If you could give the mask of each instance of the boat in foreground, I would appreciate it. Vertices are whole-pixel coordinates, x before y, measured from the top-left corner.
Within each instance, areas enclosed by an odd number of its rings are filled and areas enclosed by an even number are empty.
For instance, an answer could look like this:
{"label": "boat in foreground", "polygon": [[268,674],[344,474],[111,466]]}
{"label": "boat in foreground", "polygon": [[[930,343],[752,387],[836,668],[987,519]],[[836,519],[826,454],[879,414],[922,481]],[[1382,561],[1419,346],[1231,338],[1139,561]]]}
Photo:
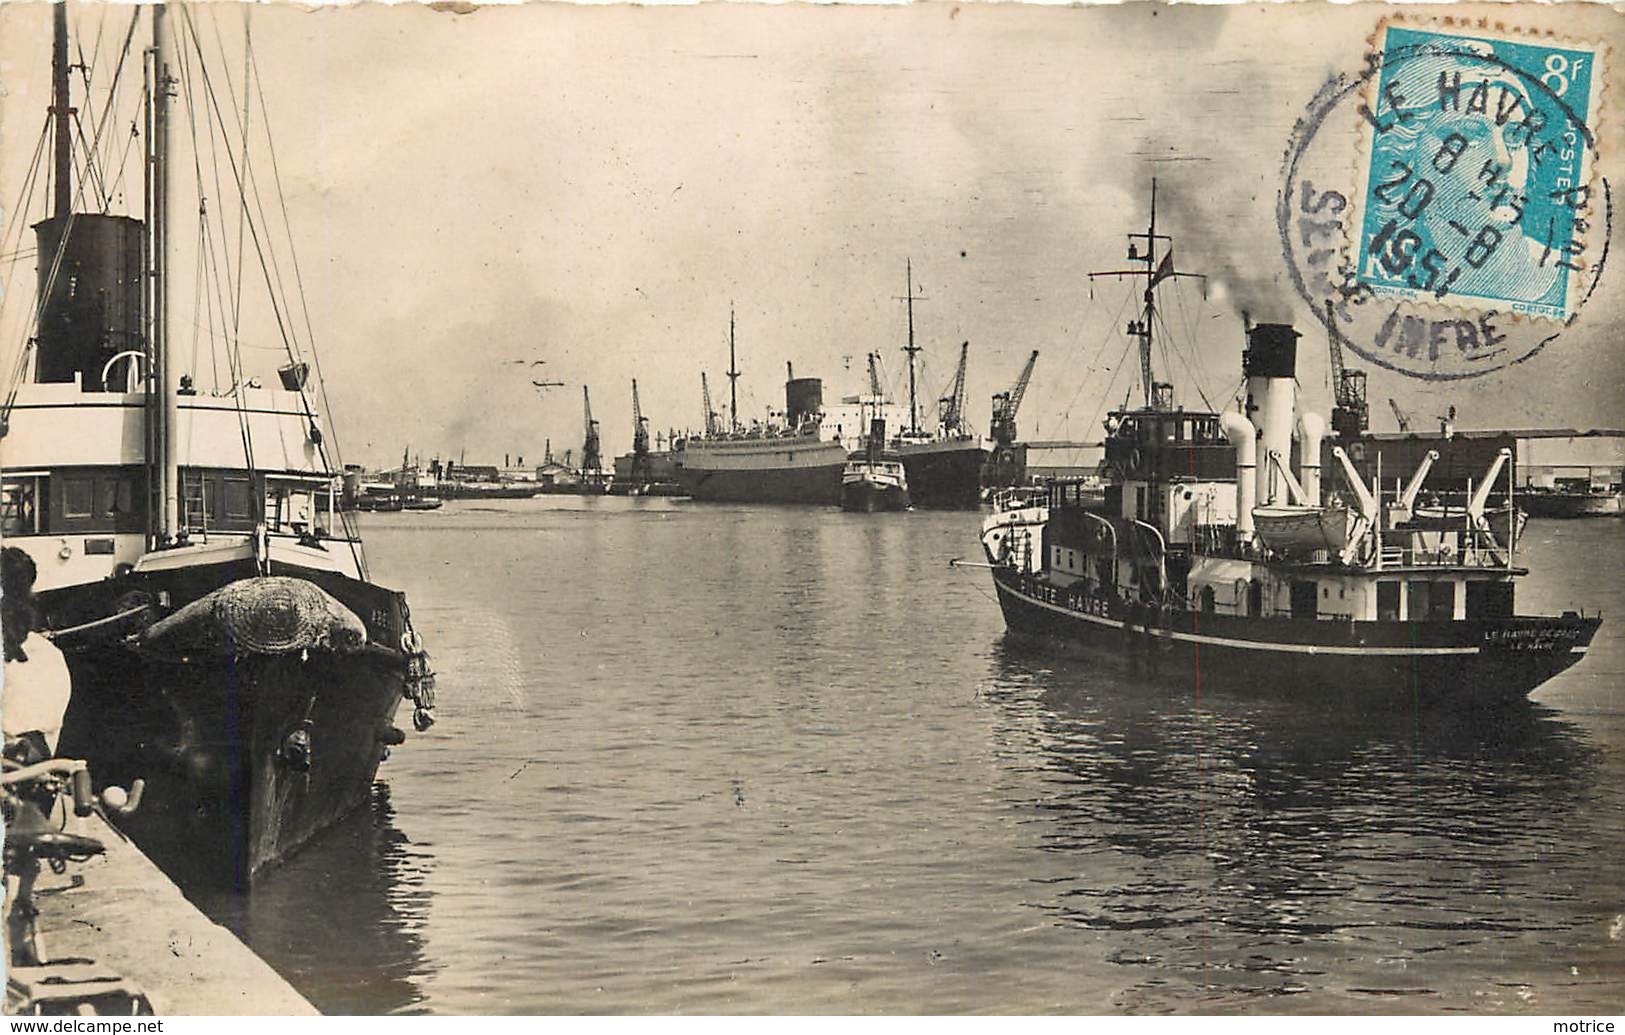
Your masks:
{"label": "boat in foreground", "polygon": [[[0,420],[5,459],[0,504],[4,538],[34,559],[43,621],[68,661],[73,691],[58,749],[89,762],[98,781],[120,785],[145,780],[148,800],[121,828],[178,879],[244,885],[366,799],[386,749],[405,738],[393,721],[403,697],[413,699],[418,730],[432,723],[433,677],[403,595],[370,581],[357,529],[337,505],[342,470],[310,376],[312,342],[285,336],[288,359],[272,389],[240,376],[208,393],[199,390],[174,338],[170,285],[193,277],[176,269],[168,245],[172,212],[210,212],[169,202],[174,166],[167,154],[170,93],[185,90],[172,74],[173,33],[193,31],[187,7],[172,3],[152,7],[154,46],[148,71],[166,85],[148,92],[155,135],[145,164],[150,205],[142,218],[77,210],[72,203],[66,17],[56,5],[54,212],[37,224],[38,312]],[[208,334],[207,343],[241,362],[225,334]]]}
{"label": "boat in foreground", "polygon": [[[1335,691],[1487,703],[1519,698],[1584,657],[1601,619],[1571,610],[1555,616],[1519,615],[1515,605],[1517,522],[1492,528],[1486,504],[1504,469],[1511,498],[1510,450],[1501,450],[1466,505],[1454,515],[1414,514],[1430,462],[1424,461],[1398,493],[1385,494],[1380,477],[1367,483],[1340,446],[1324,442],[1324,423],[1316,414],[1298,412],[1295,385],[1296,332],[1287,325],[1263,324],[1249,328],[1244,356],[1245,410],[1221,414],[1176,408],[1170,385],[1147,380],[1146,405],[1111,413],[1105,447],[1110,474],[1103,503],[1090,499],[1075,482],[1052,483],[1042,507],[1000,509],[984,522],[983,542],[1009,632],[1196,682],[1271,689],[1308,698]],[[1133,322],[1147,372],[1157,283],[1172,276],[1149,247],[1141,258],[1148,276],[1145,319]],[[1323,451],[1340,478],[1332,493],[1321,490]]]}

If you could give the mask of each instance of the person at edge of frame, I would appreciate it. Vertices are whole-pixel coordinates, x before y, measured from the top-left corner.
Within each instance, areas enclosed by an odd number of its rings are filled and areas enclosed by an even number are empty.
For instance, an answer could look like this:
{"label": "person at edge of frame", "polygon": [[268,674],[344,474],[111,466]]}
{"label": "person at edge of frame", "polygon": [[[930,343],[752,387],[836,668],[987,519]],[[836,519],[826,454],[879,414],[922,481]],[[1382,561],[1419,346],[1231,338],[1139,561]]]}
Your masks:
{"label": "person at edge of frame", "polygon": [[4,756],[26,765],[49,758],[54,754],[71,694],[71,676],[62,652],[38,630],[33,589],[37,571],[34,561],[18,547],[0,549],[0,629],[3,633],[4,680],[0,698],[0,730],[5,738]]}

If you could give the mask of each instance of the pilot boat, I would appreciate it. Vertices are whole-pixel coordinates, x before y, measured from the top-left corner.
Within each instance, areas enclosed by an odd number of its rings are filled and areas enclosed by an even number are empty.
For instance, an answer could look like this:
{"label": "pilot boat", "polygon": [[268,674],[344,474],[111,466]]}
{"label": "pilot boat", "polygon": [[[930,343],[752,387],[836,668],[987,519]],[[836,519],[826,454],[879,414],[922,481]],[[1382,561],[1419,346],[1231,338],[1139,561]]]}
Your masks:
{"label": "pilot boat", "polygon": [[[1507,506],[1514,508],[1510,449],[1500,450],[1461,509],[1416,516],[1427,460],[1397,493],[1383,491],[1380,473],[1368,483],[1316,414],[1298,409],[1295,329],[1285,324],[1247,326],[1242,361],[1245,395],[1239,408],[1221,413],[1177,407],[1171,386],[1149,376],[1157,288],[1178,274],[1166,252],[1159,262],[1153,186],[1153,213],[1143,253],[1131,252],[1147,279],[1142,316],[1128,325],[1140,345],[1146,403],[1107,418],[1105,496],[1094,500],[1077,482],[1051,482],[1042,504],[994,512],[983,524],[983,544],[1008,630],[1015,638],[1040,641],[1192,682],[1269,689],[1309,699],[1328,692],[1489,703],[1520,698],[1584,657],[1601,619],[1574,609],[1557,615],[1519,615],[1515,586],[1529,572],[1516,561],[1518,521],[1491,523],[1487,502],[1504,475]],[[1322,460],[1334,470],[1331,485],[1322,484]]]}

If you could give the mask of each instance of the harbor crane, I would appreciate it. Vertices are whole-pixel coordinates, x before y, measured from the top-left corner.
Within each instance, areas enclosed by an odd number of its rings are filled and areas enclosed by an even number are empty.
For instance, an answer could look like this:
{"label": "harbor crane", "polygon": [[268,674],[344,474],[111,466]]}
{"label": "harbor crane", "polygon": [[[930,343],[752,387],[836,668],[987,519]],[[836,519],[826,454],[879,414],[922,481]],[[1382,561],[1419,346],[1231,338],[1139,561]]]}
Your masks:
{"label": "harbor crane", "polygon": [[1391,410],[1402,433],[1409,433],[1411,429],[1409,416],[1402,410],[1394,399],[1391,396],[1388,401]]}
{"label": "harbor crane", "polygon": [[583,479],[593,485],[601,485],[603,476],[600,445],[599,422],[592,417],[588,386],[583,385],[584,419],[584,442],[581,455],[581,471]]}
{"label": "harbor crane", "polygon": [[720,415],[714,408],[708,384],[707,375],[702,371],[701,376],[704,413],[704,433],[708,436],[720,433]]}
{"label": "harbor crane", "polygon": [[630,476],[631,481],[634,486],[646,485],[652,481],[650,457],[650,437],[648,419],[642,415],[636,379],[632,379],[633,436],[632,457]]}
{"label": "harbor crane", "polygon": [[992,414],[990,424],[990,433],[999,447],[1008,447],[1014,445],[1017,435],[1016,416],[1030,381],[1039,352],[1035,349],[1029,356],[1013,386],[1009,390],[992,395]]}
{"label": "harbor crane", "polygon": [[1331,424],[1340,441],[1346,443],[1358,438],[1369,429],[1369,410],[1367,398],[1367,374],[1363,371],[1346,369],[1342,350],[1335,331],[1333,303],[1328,298],[1326,305],[1329,350],[1334,402]]}
{"label": "harbor crane", "polygon": [[964,429],[965,417],[967,361],[968,357],[968,341],[962,343],[961,350],[955,375],[948,393],[939,400],[939,422],[946,434],[960,434]]}

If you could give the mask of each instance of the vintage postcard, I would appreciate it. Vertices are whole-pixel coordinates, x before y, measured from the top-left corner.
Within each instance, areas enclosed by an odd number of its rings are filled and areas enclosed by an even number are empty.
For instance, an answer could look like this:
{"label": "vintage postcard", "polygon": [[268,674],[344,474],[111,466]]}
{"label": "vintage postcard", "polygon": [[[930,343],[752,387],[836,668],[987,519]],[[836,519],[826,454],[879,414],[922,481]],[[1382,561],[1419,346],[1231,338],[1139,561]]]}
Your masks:
{"label": "vintage postcard", "polygon": [[4,620],[5,1011],[14,1015],[124,1014],[143,1026],[225,1015],[1097,1015],[1526,1016],[1560,1031],[1600,1031],[1625,1005],[1625,705],[1625,343],[1617,213],[1625,143],[1620,11],[1604,4],[528,4],[22,3],[0,3],[0,607]]}

